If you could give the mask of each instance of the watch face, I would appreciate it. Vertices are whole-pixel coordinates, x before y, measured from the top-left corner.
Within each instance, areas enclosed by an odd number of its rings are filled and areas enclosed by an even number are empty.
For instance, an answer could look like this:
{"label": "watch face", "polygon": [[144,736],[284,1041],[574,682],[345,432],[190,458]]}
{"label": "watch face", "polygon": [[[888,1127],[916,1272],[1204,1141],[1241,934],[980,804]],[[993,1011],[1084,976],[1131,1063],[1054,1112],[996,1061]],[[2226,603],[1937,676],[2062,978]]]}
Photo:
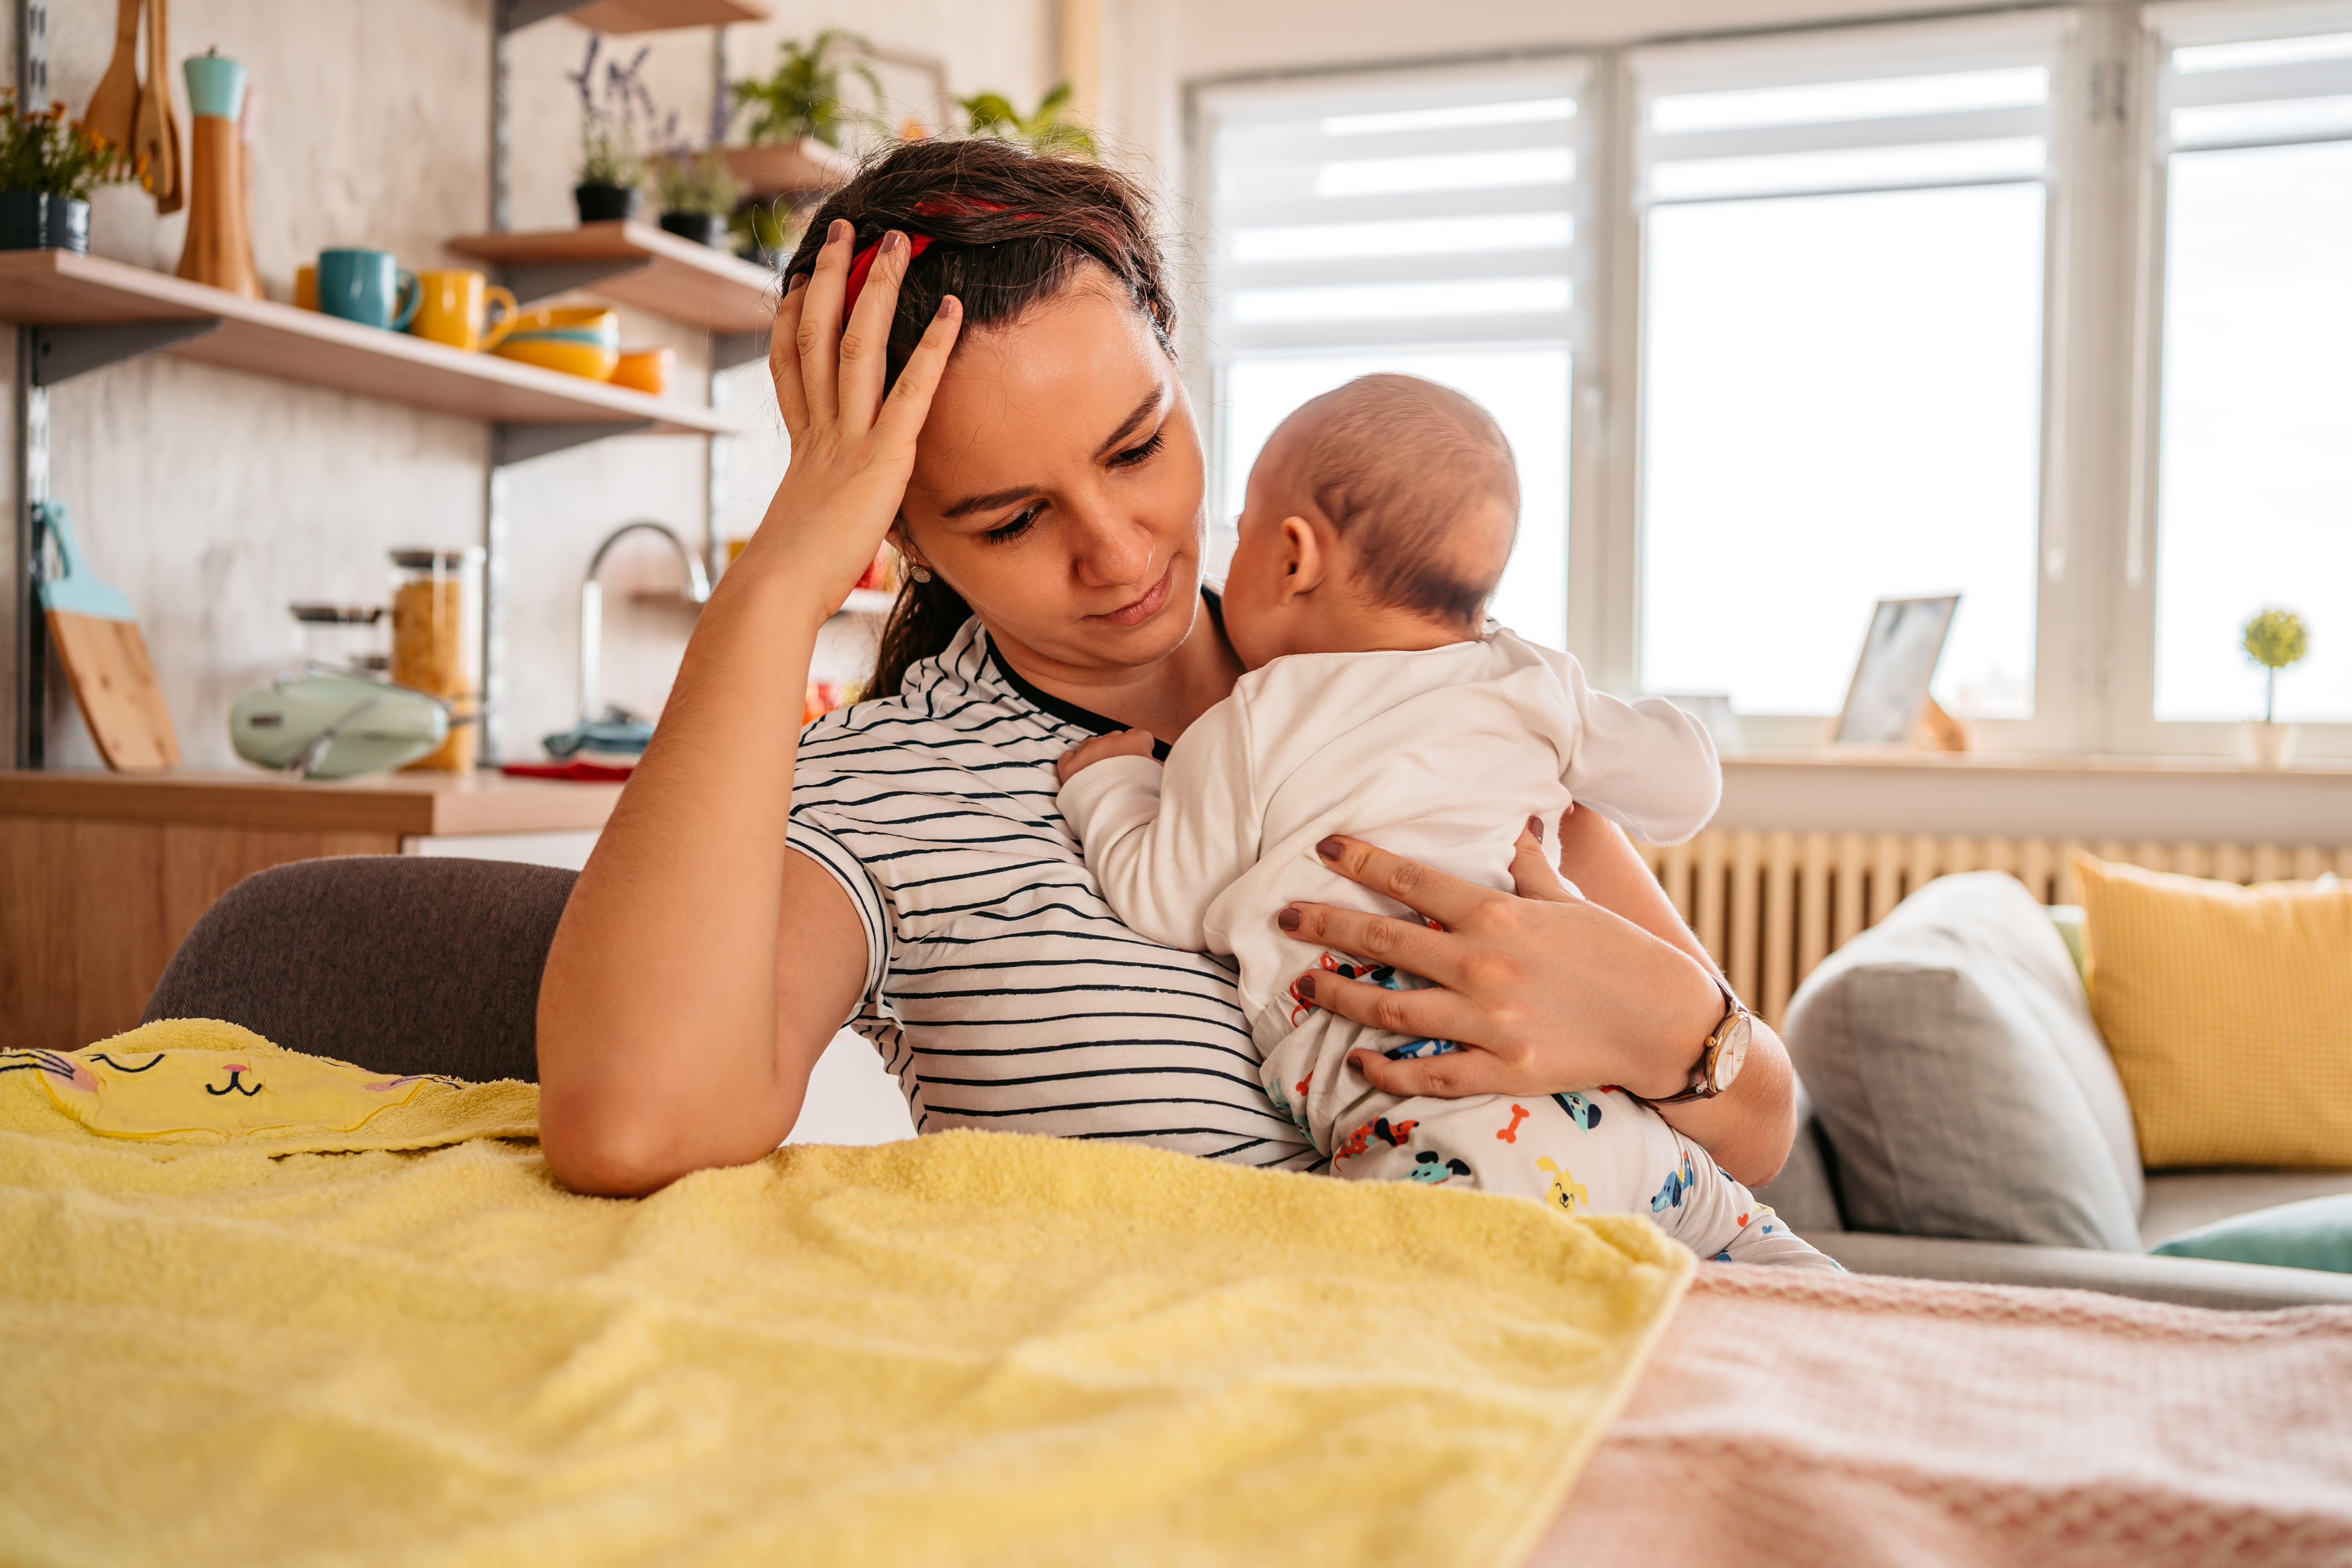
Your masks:
{"label": "watch face", "polygon": [[1728,1089],[1741,1069],[1752,1036],[1750,1016],[1743,1011],[1736,1015],[1723,1030],[1719,1044],[1713,1055],[1709,1077],[1713,1089],[1719,1094]]}

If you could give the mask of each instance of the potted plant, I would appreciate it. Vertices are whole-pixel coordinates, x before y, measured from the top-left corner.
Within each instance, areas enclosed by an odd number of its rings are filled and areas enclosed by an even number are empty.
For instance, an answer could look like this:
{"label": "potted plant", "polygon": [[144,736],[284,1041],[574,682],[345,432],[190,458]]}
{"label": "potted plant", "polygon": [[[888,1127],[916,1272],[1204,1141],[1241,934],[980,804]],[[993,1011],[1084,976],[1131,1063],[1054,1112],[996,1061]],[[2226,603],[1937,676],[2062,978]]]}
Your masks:
{"label": "potted plant", "polygon": [[1072,95],[1072,86],[1065,80],[1045,93],[1035,110],[1024,116],[1004,95],[990,91],[955,100],[967,115],[967,135],[1020,142],[1039,153],[1097,161],[1098,148],[1092,132],[1081,123],[1063,118]]}
{"label": "potted plant", "polygon": [[736,253],[740,258],[776,269],[780,268],[797,244],[806,217],[780,197],[767,202],[752,201],[737,209],[730,226],[737,241]]}
{"label": "potted plant", "polygon": [[2248,656],[2266,671],[2265,709],[2263,720],[2246,725],[2248,757],[2260,767],[2283,767],[2291,762],[2297,727],[2275,722],[2275,685],[2278,672],[2303,658],[2308,651],[2308,633],[2299,616],[2289,611],[2271,607],[2256,615],[2243,628],[2242,646]]}
{"label": "potted plant", "polygon": [[659,221],[663,229],[715,248],[723,243],[742,189],[719,149],[710,148],[698,152],[679,148],[655,163],[652,173],[661,210]]}
{"label": "potted plant", "polygon": [[[827,189],[845,179],[855,164],[841,147],[849,129],[878,119],[883,95],[879,78],[863,59],[835,63],[828,58],[837,45],[871,48],[865,39],[843,29],[828,27],[804,43],[788,40],[779,46],[780,64],[767,78],[740,79],[730,85],[734,110],[754,111],[746,133],[751,146],[728,150],[730,170],[757,195],[792,195]],[[874,103],[871,110],[854,110],[844,96],[845,73],[862,80]]]}
{"label": "potted plant", "polygon": [[81,121],[68,121],[66,105],[53,102],[46,111],[24,112],[13,89],[0,89],[0,250],[59,248],[86,253],[89,246],[89,195],[99,184],[124,182],[137,172],[121,148],[92,132]]}
{"label": "potted plant", "polygon": [[578,89],[582,112],[582,157],[573,191],[582,223],[626,219],[634,216],[646,168],[641,149],[657,112],[639,74],[651,47],[642,48],[625,66],[616,58],[607,61],[601,79],[596,68],[604,39],[601,34],[592,34],[581,70],[567,77]]}

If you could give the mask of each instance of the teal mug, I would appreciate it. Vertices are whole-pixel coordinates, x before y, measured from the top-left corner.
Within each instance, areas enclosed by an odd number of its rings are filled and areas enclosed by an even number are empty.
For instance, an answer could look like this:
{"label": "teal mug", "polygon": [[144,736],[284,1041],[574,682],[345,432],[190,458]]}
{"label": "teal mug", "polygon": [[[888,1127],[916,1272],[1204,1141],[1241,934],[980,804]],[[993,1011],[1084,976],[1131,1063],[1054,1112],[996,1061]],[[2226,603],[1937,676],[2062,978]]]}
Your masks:
{"label": "teal mug", "polygon": [[422,295],[415,274],[397,267],[396,258],[389,252],[366,248],[335,248],[320,252],[318,266],[318,304],[322,312],[372,327],[394,331],[405,330],[416,311]]}

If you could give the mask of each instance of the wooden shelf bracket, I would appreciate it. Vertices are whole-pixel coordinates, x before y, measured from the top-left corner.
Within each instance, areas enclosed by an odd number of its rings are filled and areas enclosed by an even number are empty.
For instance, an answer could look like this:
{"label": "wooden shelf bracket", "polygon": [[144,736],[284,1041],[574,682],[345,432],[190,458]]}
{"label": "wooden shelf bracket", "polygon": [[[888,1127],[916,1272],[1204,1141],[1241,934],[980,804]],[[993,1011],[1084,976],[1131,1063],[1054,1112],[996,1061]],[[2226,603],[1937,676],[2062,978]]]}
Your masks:
{"label": "wooden shelf bracket", "polygon": [[623,422],[583,422],[551,424],[497,423],[492,426],[491,463],[502,468],[612,437],[643,432],[653,426],[651,419]]}
{"label": "wooden shelf bracket", "polygon": [[31,377],[36,385],[51,386],[76,376],[141,356],[221,329],[222,318],[99,324],[44,324],[30,329],[34,353]]}
{"label": "wooden shelf bracket", "polygon": [[766,358],[770,351],[771,332],[765,330],[743,332],[712,331],[709,338],[712,366],[714,372]]}

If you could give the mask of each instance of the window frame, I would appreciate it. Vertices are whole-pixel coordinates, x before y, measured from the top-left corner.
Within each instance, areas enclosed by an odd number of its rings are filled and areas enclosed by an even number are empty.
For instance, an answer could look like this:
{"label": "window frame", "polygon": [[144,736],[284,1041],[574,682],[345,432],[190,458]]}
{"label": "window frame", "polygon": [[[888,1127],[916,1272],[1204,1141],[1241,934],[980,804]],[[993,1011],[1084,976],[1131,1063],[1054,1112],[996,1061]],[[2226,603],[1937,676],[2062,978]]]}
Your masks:
{"label": "window frame", "polygon": [[[2158,87],[2166,46],[2151,18],[2190,16],[2248,39],[2352,29],[2352,0],[2161,0],[2161,4],[2032,6],[2066,29],[2054,52],[2045,230],[2040,541],[2036,577],[2034,714],[2030,720],[1970,721],[1977,750],[1994,752],[2221,757],[2238,753],[2243,721],[2158,721],[2154,713],[2156,537],[2160,457],[2166,168]],[[1781,26],[1587,48],[1565,47],[1336,69],[1206,79],[1184,84],[1191,211],[1205,215],[1212,171],[1202,93],[1247,84],[1300,84],[1319,76],[1446,70],[1543,59],[1583,62],[1573,224],[1567,645],[1601,688],[1639,691],[1644,225],[1637,195],[1641,61],[1680,47],[1818,53],[1826,46],[1902,57],[1939,37],[1958,38],[2019,16],[2016,6],[1989,7],[1937,16],[1822,27]],[[1188,379],[1201,408],[1213,497],[1224,437],[1215,395],[1223,379],[1195,309],[1185,343]],[[1813,749],[1824,743],[1831,721],[1818,716],[1740,714],[1743,750]],[[2303,722],[2298,751],[2314,759],[2352,758],[2352,722]]]}

